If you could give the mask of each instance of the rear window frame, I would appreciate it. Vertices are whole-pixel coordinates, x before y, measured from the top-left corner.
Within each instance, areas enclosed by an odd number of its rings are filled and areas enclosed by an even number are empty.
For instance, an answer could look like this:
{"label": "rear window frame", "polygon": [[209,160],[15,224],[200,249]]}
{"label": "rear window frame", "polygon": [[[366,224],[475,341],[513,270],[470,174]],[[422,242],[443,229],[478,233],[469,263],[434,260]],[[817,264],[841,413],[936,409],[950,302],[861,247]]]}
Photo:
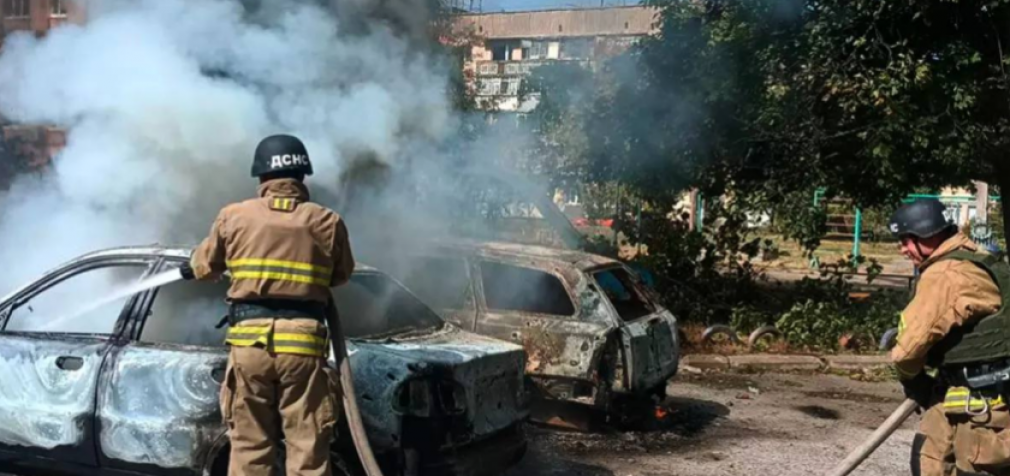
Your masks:
{"label": "rear window frame", "polygon": [[[583,272],[591,285],[595,287],[605,299],[606,304],[612,312],[614,319],[619,323],[634,323],[658,314],[665,312],[666,308],[654,291],[650,290],[640,277],[637,272],[622,263],[610,263],[586,268]],[[642,293],[642,297],[651,305],[655,308],[655,312],[629,321],[622,318],[615,306],[606,295],[596,278],[596,273],[612,270],[622,270],[626,272],[633,281],[633,284],[639,288],[638,291]]]}
{"label": "rear window frame", "polygon": [[[473,268],[473,276],[475,291],[480,292],[477,304],[480,314],[492,314],[511,315],[520,314],[553,319],[580,321],[581,310],[581,304],[574,294],[572,286],[561,271],[555,266],[548,268],[538,265],[534,262],[502,259],[496,257],[482,256],[476,256],[471,259]],[[559,280],[573,308],[573,313],[569,315],[540,313],[520,310],[494,309],[489,307],[487,301],[487,294],[484,288],[483,269],[483,263],[491,263],[544,273],[549,275]]]}

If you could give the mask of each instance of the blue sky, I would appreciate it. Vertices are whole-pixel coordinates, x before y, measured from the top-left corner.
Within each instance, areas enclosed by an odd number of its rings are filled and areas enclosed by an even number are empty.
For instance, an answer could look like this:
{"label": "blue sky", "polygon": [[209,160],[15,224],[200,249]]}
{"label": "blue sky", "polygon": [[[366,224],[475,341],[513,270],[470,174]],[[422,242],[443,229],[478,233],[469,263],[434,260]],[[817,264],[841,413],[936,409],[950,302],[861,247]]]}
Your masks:
{"label": "blue sky", "polygon": [[[476,10],[481,1],[483,1],[483,12],[513,11],[532,10],[566,8],[574,8],[597,7],[601,6],[601,0],[477,0],[473,0],[474,10]],[[602,0],[604,6],[610,6],[633,5],[639,3],[637,0]]]}

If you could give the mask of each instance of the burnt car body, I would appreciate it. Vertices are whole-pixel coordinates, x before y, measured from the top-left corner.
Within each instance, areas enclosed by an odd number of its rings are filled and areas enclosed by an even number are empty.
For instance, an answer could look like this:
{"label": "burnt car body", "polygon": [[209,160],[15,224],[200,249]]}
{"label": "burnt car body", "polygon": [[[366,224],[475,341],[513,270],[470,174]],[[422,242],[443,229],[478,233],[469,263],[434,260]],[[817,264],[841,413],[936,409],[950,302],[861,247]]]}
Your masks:
{"label": "burnt car body", "polygon": [[677,321],[633,270],[615,260],[583,252],[509,243],[455,242],[435,245],[415,254],[409,267],[389,270],[446,319],[467,330],[524,345],[527,355],[527,375],[534,383],[539,397],[587,404],[600,409],[610,409],[617,400],[640,402],[664,397],[667,381],[677,375],[680,347]]}
{"label": "burnt car body", "polygon": [[[187,248],[145,247],[112,249],[86,255],[49,272],[0,301],[0,471],[39,468],[85,474],[216,475],[227,469],[228,443],[219,408],[219,393],[227,358],[223,337],[227,327],[216,327],[228,308],[224,300],[227,283],[176,281],[139,293],[133,283],[175,269],[190,257]],[[527,447],[520,425],[528,414],[521,347],[463,331],[440,318],[398,282],[375,269],[359,266],[349,283],[334,290],[354,374],[355,387],[367,435],[387,474],[487,474],[494,465],[503,470],[519,460]],[[335,455],[354,459],[344,418],[333,448]],[[94,304],[81,309],[84,302],[99,298]],[[491,458],[484,454],[489,447],[494,449]]]}

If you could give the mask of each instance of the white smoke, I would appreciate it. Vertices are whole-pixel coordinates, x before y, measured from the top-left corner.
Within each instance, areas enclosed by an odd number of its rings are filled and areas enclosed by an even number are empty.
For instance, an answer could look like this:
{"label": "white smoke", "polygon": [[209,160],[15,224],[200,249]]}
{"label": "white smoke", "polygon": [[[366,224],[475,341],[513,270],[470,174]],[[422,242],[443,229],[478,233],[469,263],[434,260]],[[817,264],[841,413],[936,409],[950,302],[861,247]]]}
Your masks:
{"label": "white smoke", "polygon": [[259,10],[250,12],[237,0],[91,0],[86,24],[58,27],[41,40],[19,32],[8,37],[0,55],[0,114],[15,122],[54,125],[69,130],[67,146],[55,160],[52,169],[41,177],[21,177],[0,202],[0,261],[6,270],[0,279],[0,294],[69,258],[98,248],[158,242],[194,244],[206,234],[215,214],[225,204],[252,196],[257,182],[248,174],[253,150],[260,139],[272,133],[295,133],[307,143],[317,174],[309,178],[310,189],[322,195],[339,196],[338,179],[351,159],[365,153],[393,169],[440,170],[438,145],[447,142],[458,128],[447,97],[448,65],[415,44],[417,39],[372,21],[364,33],[345,35],[334,8],[309,1],[262,0]]}

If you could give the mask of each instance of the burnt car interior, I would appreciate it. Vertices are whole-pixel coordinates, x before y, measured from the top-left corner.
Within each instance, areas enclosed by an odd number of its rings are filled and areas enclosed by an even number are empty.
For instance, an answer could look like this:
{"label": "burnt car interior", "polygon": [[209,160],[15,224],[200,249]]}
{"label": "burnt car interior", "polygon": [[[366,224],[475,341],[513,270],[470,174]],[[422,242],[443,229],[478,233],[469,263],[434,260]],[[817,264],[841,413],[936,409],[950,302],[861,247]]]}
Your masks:
{"label": "burnt car interior", "polygon": [[223,346],[227,327],[217,327],[218,322],[228,313],[228,306],[224,298],[228,287],[228,282],[202,282],[178,281],[158,288],[148,316],[145,320],[140,336],[142,342],[170,344],[210,346]]}
{"label": "burnt car interior", "polygon": [[[133,295],[117,295],[114,290],[139,280],[149,266],[140,262],[134,263],[98,266],[58,278],[33,291],[26,299],[16,303],[10,311],[4,330],[8,332],[80,334],[108,336],[115,332],[115,327],[127,302]],[[105,295],[109,297],[83,309],[79,306],[83,296],[100,297]]]}
{"label": "burnt car interior", "polygon": [[[429,332],[443,326],[445,322],[391,279],[381,274],[355,273],[346,285],[337,288],[333,291],[345,337],[375,339],[421,331]],[[159,288],[141,334],[141,341],[155,343],[212,346],[223,346],[227,326],[216,327],[228,312],[228,305],[224,298],[228,287],[227,281],[213,283],[178,281]]]}
{"label": "burnt car interior", "polygon": [[444,321],[423,303],[415,298],[393,280],[381,275],[364,273],[354,275],[349,283],[337,288],[333,291],[345,336],[349,338],[359,338],[380,339],[386,337],[422,331],[429,332],[444,326]]}
{"label": "burnt car interior", "polygon": [[613,268],[594,272],[593,276],[612,304],[623,321],[630,322],[657,312],[655,305],[645,296],[627,271],[621,268]]}
{"label": "burnt car interior", "polygon": [[467,269],[467,263],[462,259],[440,258],[424,258],[412,260],[410,269],[405,273],[401,273],[405,285],[412,290],[430,306],[435,309],[461,309],[473,307],[473,294]]}
{"label": "burnt car interior", "polygon": [[485,301],[488,309],[512,311],[561,316],[570,316],[575,314],[575,307],[562,282],[556,277],[543,271],[491,262],[481,262],[480,269]]}

